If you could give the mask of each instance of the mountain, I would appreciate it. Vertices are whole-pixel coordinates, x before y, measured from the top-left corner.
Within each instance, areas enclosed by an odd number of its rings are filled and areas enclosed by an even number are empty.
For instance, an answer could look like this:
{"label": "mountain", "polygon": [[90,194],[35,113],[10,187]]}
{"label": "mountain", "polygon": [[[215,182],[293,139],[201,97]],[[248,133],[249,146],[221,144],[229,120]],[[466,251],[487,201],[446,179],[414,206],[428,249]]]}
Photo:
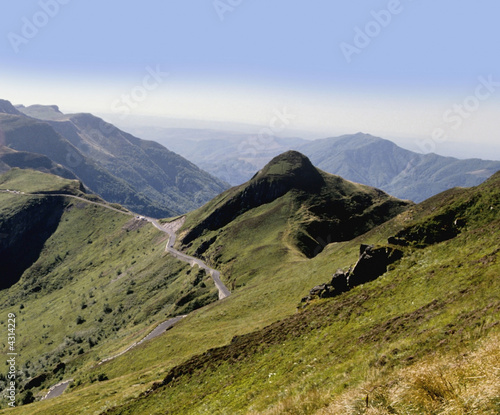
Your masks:
{"label": "mountain", "polygon": [[68,115],[62,114],[57,106],[45,106],[37,105],[28,107],[18,106],[14,110],[23,112],[16,115],[0,114],[0,127],[5,133],[5,145],[15,150],[42,154],[70,170],[81,179],[88,188],[110,201],[120,203],[137,212],[151,216],[159,217],[172,216],[198,207],[225,189],[227,185],[176,154],[156,143],[142,140],[126,133],[90,114],[80,114]]}
{"label": "mountain", "polygon": [[274,157],[293,148],[298,148],[308,140],[292,137],[259,137],[259,128],[255,128],[255,134],[229,131],[207,129],[185,128],[136,127],[130,126],[131,130],[136,134],[158,142],[193,162],[201,168],[234,186],[239,185],[249,180],[255,172],[264,166]]}
{"label": "mountain", "polygon": [[0,99],[0,113],[2,113],[14,115],[19,115],[21,114],[10,102],[6,100]]}
{"label": "mountain", "polygon": [[227,185],[158,143],[139,139],[90,114],[77,114],[65,116],[56,106],[29,106],[21,109],[26,115],[40,117],[45,120],[60,134],[66,138],[86,156],[95,161],[117,177],[127,181],[130,185],[158,204],[168,206],[175,211],[182,213],[195,209],[226,189]]}
{"label": "mountain", "polygon": [[123,201],[124,205],[135,211],[154,216],[169,216],[175,214],[175,211],[159,206],[142,194],[138,192],[124,180],[118,178],[79,151],[76,147],[58,133],[47,123],[21,115],[12,115],[0,114],[0,129],[3,133],[5,146],[16,151],[33,153],[44,155],[54,162],[63,166],[72,172],[90,189],[111,202]]}
{"label": "mountain", "polygon": [[[251,262],[268,261],[269,256],[280,262],[279,257],[287,256],[312,258],[320,253],[327,244],[349,240],[388,220],[409,207],[411,203],[393,198],[380,190],[350,182],[317,169],[311,163],[307,157],[298,152],[290,151],[276,157],[261,170],[247,183],[230,189],[199,209],[187,215],[186,221],[180,231],[179,246],[194,255],[200,257],[223,270],[231,268],[233,286],[247,284],[256,265]],[[239,249],[241,254],[234,254]]]}
{"label": "mountain", "polygon": [[192,161],[207,171],[233,185],[238,185],[250,179],[254,171],[260,169],[275,156],[288,150],[296,150],[309,157],[314,165],[331,174],[339,175],[345,179],[379,188],[398,198],[420,202],[436,194],[455,186],[464,187],[477,186],[500,169],[500,161],[492,161],[476,159],[459,159],[431,154],[421,154],[404,149],[390,141],[367,134],[360,133],[310,141],[298,138],[287,138],[264,136],[259,137],[259,129],[252,135],[225,131],[184,129],[151,128],[137,128],[144,135],[171,147],[175,151]]}
{"label": "mountain", "polygon": [[396,197],[420,202],[451,187],[469,187],[478,185],[500,169],[500,161],[491,161],[476,159],[461,160],[450,157],[445,157],[434,154],[420,154],[403,149],[390,141],[379,138],[366,134],[359,133],[354,135],[350,135],[313,141],[299,147],[300,151],[307,155],[315,165],[328,172],[339,175],[347,179],[379,188]]}

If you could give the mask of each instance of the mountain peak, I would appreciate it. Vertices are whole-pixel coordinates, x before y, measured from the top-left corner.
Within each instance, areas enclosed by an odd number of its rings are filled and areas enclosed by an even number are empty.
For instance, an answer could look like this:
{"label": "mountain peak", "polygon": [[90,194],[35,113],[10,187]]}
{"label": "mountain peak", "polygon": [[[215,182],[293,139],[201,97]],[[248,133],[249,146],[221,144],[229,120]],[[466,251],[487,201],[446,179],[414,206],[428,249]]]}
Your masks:
{"label": "mountain peak", "polygon": [[19,112],[11,103],[11,102],[6,100],[0,99],[0,113],[2,113],[14,115],[18,115],[20,113]]}
{"label": "mountain peak", "polygon": [[252,178],[251,182],[265,180],[274,182],[277,181],[284,181],[289,182],[295,187],[302,188],[313,185],[315,187],[324,183],[324,181],[319,171],[314,167],[309,158],[299,152],[291,150],[279,155],[274,158]]}
{"label": "mountain peak", "polygon": [[65,119],[66,115],[62,113],[57,105],[46,105],[37,104],[24,107],[26,106],[19,106],[18,108],[20,112],[30,117],[46,121],[56,121],[60,120]]}

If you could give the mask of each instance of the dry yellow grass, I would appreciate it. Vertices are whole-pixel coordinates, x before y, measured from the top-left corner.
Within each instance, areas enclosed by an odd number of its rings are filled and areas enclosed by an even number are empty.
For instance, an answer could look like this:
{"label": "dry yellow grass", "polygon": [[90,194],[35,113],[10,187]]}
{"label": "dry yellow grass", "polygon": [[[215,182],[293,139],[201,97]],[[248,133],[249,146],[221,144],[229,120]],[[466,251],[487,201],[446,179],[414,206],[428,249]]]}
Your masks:
{"label": "dry yellow grass", "polygon": [[461,354],[453,357],[447,356],[432,357],[401,370],[394,374],[391,381],[385,385],[372,382],[354,390],[348,391],[324,409],[317,411],[317,415],[358,414],[380,415],[385,414],[434,414],[438,415],[451,414],[455,415],[478,414],[498,414],[500,402],[500,336],[496,334],[483,341],[474,352]]}
{"label": "dry yellow grass", "polygon": [[448,355],[434,356],[404,369],[399,370],[387,377],[382,374],[370,373],[366,382],[358,387],[349,389],[339,396],[333,398],[328,390],[314,390],[301,395],[288,396],[276,405],[264,411],[249,412],[250,415],[310,415],[383,415],[398,414],[405,415],[422,414],[445,415],[498,414],[500,407],[500,335],[496,334],[482,341],[475,351],[452,356]]}

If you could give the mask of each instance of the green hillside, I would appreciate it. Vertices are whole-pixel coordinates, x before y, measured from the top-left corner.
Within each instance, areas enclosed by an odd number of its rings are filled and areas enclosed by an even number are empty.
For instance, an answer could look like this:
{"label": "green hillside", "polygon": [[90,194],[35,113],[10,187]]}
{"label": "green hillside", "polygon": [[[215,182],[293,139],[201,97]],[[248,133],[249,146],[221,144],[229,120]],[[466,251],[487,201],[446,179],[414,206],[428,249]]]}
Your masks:
{"label": "green hillside", "polygon": [[[500,173],[476,189],[456,189],[437,196],[347,244],[330,246],[315,259],[286,268],[287,278],[298,280],[298,275],[349,265],[345,252],[354,249],[360,242],[383,243],[398,229],[407,234],[418,227],[421,237],[427,232],[433,234],[439,222],[453,212],[464,224],[455,236],[441,242],[422,246],[411,245],[405,248],[405,257],[377,281],[363,285],[333,299],[314,302],[293,315],[255,332],[234,338],[227,345],[194,357],[170,370],[166,377],[137,399],[106,412],[110,414],[166,413],[179,414],[211,413],[216,414],[465,414],[497,414],[500,408],[498,374],[500,355],[498,321],[500,317],[498,247],[500,216]],[[448,225],[446,221],[441,226],[446,230]]]}
{"label": "green hillside", "polygon": [[[159,323],[170,317],[184,314],[203,305],[217,300],[217,292],[209,276],[174,259],[165,252],[166,235],[133,215],[107,208],[103,201],[84,194],[78,181],[72,181],[34,171],[14,169],[0,177],[0,260],[2,267],[2,289],[0,293],[0,307],[2,315],[17,314],[17,333],[19,402],[27,401],[63,378],[69,378],[77,371],[84,372],[102,359],[114,355],[146,335]],[[1,318],[1,326],[6,330],[6,320]],[[0,377],[4,389],[6,377]]]}
{"label": "green hillside", "polygon": [[[296,189],[249,210],[248,204],[235,204],[244,210],[224,226],[215,243],[209,246],[216,256],[212,262],[222,266],[222,277],[235,282],[232,296],[193,312],[165,334],[101,366],[81,365],[69,376],[75,379],[72,387],[61,397],[8,411],[14,414],[64,414],[75,413],[88,414],[200,414],[342,414],[499,413],[497,370],[500,358],[498,324],[500,305],[498,298],[498,239],[500,199],[500,173],[480,186],[470,189],[453,189],[415,206],[409,206],[396,217],[351,240],[325,244],[323,251],[308,259],[286,235],[286,228],[295,225],[292,204]],[[329,281],[337,269],[347,269],[358,260],[360,243],[388,246],[388,237],[398,245],[391,245],[404,252],[404,256],[379,278],[333,298],[301,303],[301,299],[316,285]],[[242,197],[248,189],[238,188],[187,218],[184,234],[235,198]],[[286,163],[279,162],[258,174],[254,180],[292,174]],[[191,250],[197,250],[211,230],[192,240]],[[103,340],[103,351],[110,347],[108,340]],[[441,228],[444,236],[436,239]]]}
{"label": "green hillside", "polygon": [[[291,151],[276,157],[249,181],[222,194],[206,205],[188,216],[180,235],[182,244],[188,251],[205,258],[223,269],[229,267],[227,274],[242,276],[251,274],[254,267],[249,263],[274,262],[283,255],[314,257],[329,243],[349,240],[388,220],[408,207],[410,203],[393,198],[379,190],[347,181],[316,169],[306,157],[299,153]],[[275,255],[270,255],[266,248],[276,249]],[[237,273],[232,270],[238,263],[242,263]]]}

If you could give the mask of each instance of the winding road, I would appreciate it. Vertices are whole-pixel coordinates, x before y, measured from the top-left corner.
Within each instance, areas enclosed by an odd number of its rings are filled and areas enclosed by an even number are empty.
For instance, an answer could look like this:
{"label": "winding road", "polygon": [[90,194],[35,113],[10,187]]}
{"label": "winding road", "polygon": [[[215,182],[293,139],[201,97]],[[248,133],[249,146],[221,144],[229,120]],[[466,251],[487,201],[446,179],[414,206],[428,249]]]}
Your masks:
{"label": "winding road", "polygon": [[[206,270],[211,276],[219,292],[219,300],[226,298],[231,294],[230,292],[220,279],[220,272],[206,265],[202,260],[185,254],[173,248],[175,243],[176,237],[175,232],[168,228],[167,225],[162,226],[157,220],[150,218],[145,218],[149,221],[159,230],[168,234],[170,236],[166,246],[166,252],[168,252],[181,261],[189,263],[192,266],[197,265],[202,269]],[[176,221],[182,220],[184,218],[181,218]]]}
{"label": "winding road", "polygon": [[[201,260],[183,253],[175,249],[176,234],[175,230],[181,226],[184,221],[185,217],[181,217],[175,221],[166,224],[162,226],[157,219],[141,216],[132,212],[119,210],[103,203],[94,202],[78,196],[73,195],[52,193],[47,194],[41,193],[26,193],[13,190],[0,189],[0,193],[5,193],[28,196],[53,197],[67,197],[105,208],[123,214],[136,217],[139,221],[143,219],[149,222],[156,228],[169,236],[165,250],[179,260],[188,263],[192,266],[196,265],[200,268],[205,270],[210,274],[219,293],[219,301],[227,297],[232,294],[223,283],[220,278],[220,272],[210,267]],[[112,360],[126,353],[137,346],[160,335],[173,326],[188,315],[181,315],[162,322],[145,337],[118,354],[103,360],[97,365],[99,365]],[[69,386],[73,379],[70,379],[53,386],[49,390],[42,400],[55,398],[61,395]]]}

